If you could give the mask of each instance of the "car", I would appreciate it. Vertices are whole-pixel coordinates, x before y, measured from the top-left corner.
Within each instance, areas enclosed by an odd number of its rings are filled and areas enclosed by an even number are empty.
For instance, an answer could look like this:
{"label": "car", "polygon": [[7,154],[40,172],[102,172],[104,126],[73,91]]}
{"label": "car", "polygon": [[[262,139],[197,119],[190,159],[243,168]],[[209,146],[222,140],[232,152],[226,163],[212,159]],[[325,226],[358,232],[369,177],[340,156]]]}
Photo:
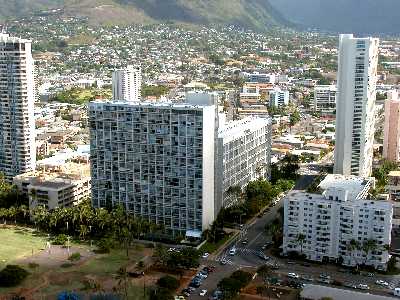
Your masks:
{"label": "car", "polygon": [[314,281],[313,277],[308,275],[304,275],[300,277],[302,280],[309,281],[311,282]]}
{"label": "car", "polygon": [[388,287],[389,285],[389,283],[383,280],[378,280],[374,283],[377,285],[383,286],[384,287]]}
{"label": "car", "polygon": [[248,244],[248,239],[247,238],[241,241],[243,242],[240,242],[244,245]]}
{"label": "car", "polygon": [[369,290],[369,286],[365,284],[358,284],[358,286],[357,287],[362,290]]}
{"label": "car", "polygon": [[270,240],[269,242],[267,242],[262,246],[262,250],[264,250],[271,246],[273,244]]}
{"label": "car", "polygon": [[208,258],[209,254],[209,252],[208,254],[207,252],[203,254],[202,257],[203,258]]}
{"label": "car", "polygon": [[197,281],[191,281],[189,285],[189,287],[197,288],[200,287],[201,283]]}
{"label": "car", "polygon": [[287,274],[287,277],[297,279],[299,279],[299,275],[298,275],[295,273],[291,272]]}
{"label": "car", "polygon": [[232,247],[229,252],[230,255],[232,256],[236,254],[236,248],[234,247]]}
{"label": "car", "polygon": [[198,294],[201,296],[205,296],[207,294],[207,290],[200,290],[202,291]]}
{"label": "car", "polygon": [[264,253],[260,251],[257,255],[259,258],[267,261],[270,260],[270,257],[265,255]]}
{"label": "car", "polygon": [[176,296],[175,295],[174,300],[185,300],[185,297],[183,296]]}
{"label": "car", "polygon": [[318,276],[323,279],[328,279],[328,280],[332,278],[328,275],[323,273]]}
{"label": "car", "polygon": [[319,283],[330,284],[331,284],[331,280],[326,278],[320,278],[317,280]]}
{"label": "car", "polygon": [[227,260],[223,259],[220,261],[221,266],[222,265],[226,265],[227,264]]}
{"label": "car", "polygon": [[190,289],[188,288],[184,289],[180,292],[183,294],[183,295],[189,297],[191,293]]}
{"label": "car", "polygon": [[209,276],[206,274],[204,274],[200,272],[200,273],[197,274],[197,277],[204,279],[205,279]]}
{"label": "car", "polygon": [[287,264],[290,265],[295,265],[295,262],[291,261],[288,261]]}

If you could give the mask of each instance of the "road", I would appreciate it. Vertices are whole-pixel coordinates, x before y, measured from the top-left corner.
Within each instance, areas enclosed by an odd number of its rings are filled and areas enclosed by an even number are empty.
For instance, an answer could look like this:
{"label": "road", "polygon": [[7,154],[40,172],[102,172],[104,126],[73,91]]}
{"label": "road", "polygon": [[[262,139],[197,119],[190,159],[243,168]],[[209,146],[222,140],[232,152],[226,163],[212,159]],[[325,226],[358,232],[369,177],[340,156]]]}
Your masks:
{"label": "road", "polygon": [[[211,260],[207,259],[202,261],[202,265],[212,265],[216,266],[216,270],[205,279],[201,287],[196,290],[188,299],[205,299],[198,295],[203,288],[208,291],[208,295],[217,288],[218,281],[228,276],[234,271],[242,268],[255,270],[266,262],[256,255],[262,251],[262,246],[271,239],[266,234],[264,228],[268,224],[278,215],[278,209],[283,206],[285,196],[279,202],[260,218],[257,218],[252,222],[243,228],[239,237],[226,246],[220,255]],[[371,288],[370,292],[387,296],[392,294],[391,290],[375,285],[375,281],[379,279],[386,281],[390,284],[390,288],[398,287],[400,284],[400,276],[394,276],[376,275],[373,277],[369,277],[341,272],[339,267],[332,265],[326,265],[312,264],[305,266],[299,262],[294,264],[289,264],[287,259],[272,257],[271,261],[280,265],[280,269],[276,272],[275,276],[283,279],[287,279],[287,273],[294,272],[299,275],[305,275],[312,276],[316,281],[322,273],[330,275],[332,279],[348,284],[368,284]],[[310,176],[302,176],[295,188],[304,188],[309,180],[311,180]],[[237,250],[236,254],[232,256],[228,252],[234,245]],[[248,244],[241,244],[244,237],[248,240]],[[225,260],[227,265],[220,265],[221,260]],[[267,255],[272,256],[268,252]],[[301,282],[307,283],[305,280]]]}

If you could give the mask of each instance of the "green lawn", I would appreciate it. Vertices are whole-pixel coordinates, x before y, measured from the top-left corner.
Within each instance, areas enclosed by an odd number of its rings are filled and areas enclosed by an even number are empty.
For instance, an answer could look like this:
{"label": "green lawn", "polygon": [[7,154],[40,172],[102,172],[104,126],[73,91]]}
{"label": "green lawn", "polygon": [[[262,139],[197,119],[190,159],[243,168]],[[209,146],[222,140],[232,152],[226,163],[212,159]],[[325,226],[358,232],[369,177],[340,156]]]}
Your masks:
{"label": "green lawn", "polygon": [[46,244],[46,238],[34,234],[33,230],[26,228],[19,227],[15,228],[0,228],[0,268],[2,268],[7,264],[13,263],[17,259],[32,255],[32,251],[35,253],[44,248]]}

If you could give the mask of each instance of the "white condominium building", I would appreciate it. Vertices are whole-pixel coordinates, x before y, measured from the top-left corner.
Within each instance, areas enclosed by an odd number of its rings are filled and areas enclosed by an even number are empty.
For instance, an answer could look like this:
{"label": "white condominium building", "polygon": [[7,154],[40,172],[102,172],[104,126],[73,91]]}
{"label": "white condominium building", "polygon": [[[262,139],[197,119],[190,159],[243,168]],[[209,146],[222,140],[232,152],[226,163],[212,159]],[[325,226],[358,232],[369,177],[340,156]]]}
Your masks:
{"label": "white condominium building", "polygon": [[140,101],[141,95],[141,80],[142,82],[141,67],[135,67],[129,64],[126,68],[115,70],[112,75],[112,84],[113,100],[120,101]]}
{"label": "white condominium building", "polygon": [[283,90],[279,88],[276,88],[270,92],[270,94],[269,105],[272,107],[280,107],[287,106],[289,103],[289,91],[287,90]]}
{"label": "white condominium building", "polygon": [[34,105],[35,98],[34,87],[34,64],[31,52],[31,41],[14,37],[10,37],[8,34],[0,33],[0,173],[4,174],[6,179],[11,182],[14,176],[23,173],[34,170],[36,157],[35,138]]}
{"label": "white condominium building", "polygon": [[216,95],[201,93],[187,93],[187,103],[179,104],[168,102],[155,103],[114,101],[110,102],[93,102],[89,104],[90,137],[91,145],[92,201],[94,207],[104,207],[122,204],[129,212],[161,225],[171,233],[182,233],[187,235],[200,237],[202,231],[208,228],[216,216],[214,204],[215,145],[217,132]]}
{"label": "white condominium building", "polygon": [[336,118],[336,132],[334,173],[346,175],[351,174],[364,177],[370,176],[372,169],[373,150],[375,118],[375,105],[377,74],[378,52],[379,39],[373,38],[356,38],[350,34],[340,35],[338,75],[338,88]]}
{"label": "white condominium building", "polygon": [[385,201],[375,201],[364,199],[365,190],[373,185],[374,178],[349,177],[338,177],[337,183],[331,178],[328,183],[323,184],[326,188],[322,194],[313,194],[299,191],[289,194],[284,203],[284,228],[283,253],[295,252],[304,254],[308,259],[316,261],[334,261],[349,266],[362,265],[363,263],[385,271],[387,263],[390,258],[387,247],[391,242],[392,216],[393,212],[392,203]]}
{"label": "white condominium building", "polygon": [[261,177],[267,178],[270,174],[271,148],[271,118],[258,118],[248,117],[238,121],[232,121],[220,127],[218,134],[218,153],[216,177],[216,185],[217,211],[222,206],[226,207],[234,204],[235,198],[229,192],[229,188],[238,186],[242,188],[251,181]]}
{"label": "white condominium building", "polygon": [[327,116],[331,116],[335,114],[336,108],[336,96],[337,90],[336,85],[317,85],[314,89],[314,103],[313,107],[315,112],[318,112],[322,114],[320,115]]}

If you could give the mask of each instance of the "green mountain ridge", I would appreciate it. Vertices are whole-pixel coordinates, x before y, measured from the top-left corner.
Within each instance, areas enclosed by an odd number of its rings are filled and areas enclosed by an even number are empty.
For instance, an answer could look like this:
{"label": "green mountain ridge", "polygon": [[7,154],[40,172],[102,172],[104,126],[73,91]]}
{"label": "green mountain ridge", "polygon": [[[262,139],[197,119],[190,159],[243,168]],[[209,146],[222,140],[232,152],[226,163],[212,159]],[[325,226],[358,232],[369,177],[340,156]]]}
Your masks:
{"label": "green mountain ridge", "polygon": [[123,24],[171,22],[194,24],[229,24],[238,25],[242,27],[262,30],[269,26],[289,24],[283,16],[266,0],[0,0],[0,21],[21,17],[48,10],[57,9],[62,9],[62,14],[66,16],[77,16],[88,17],[91,24]]}

